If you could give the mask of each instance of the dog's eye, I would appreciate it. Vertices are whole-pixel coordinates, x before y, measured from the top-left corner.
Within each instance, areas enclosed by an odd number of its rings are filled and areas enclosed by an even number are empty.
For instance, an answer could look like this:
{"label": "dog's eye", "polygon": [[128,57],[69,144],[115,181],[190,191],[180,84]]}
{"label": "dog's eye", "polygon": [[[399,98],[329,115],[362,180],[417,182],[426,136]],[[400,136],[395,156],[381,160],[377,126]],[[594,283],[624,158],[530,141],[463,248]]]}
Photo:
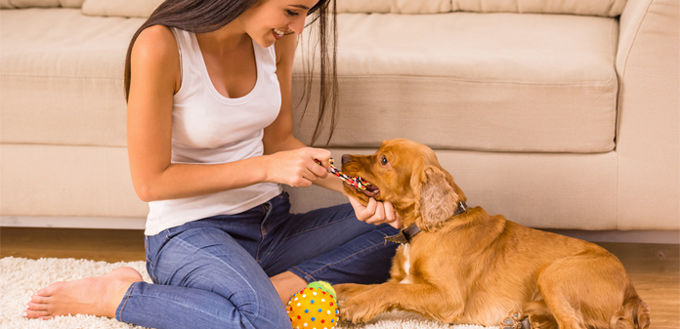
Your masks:
{"label": "dog's eye", "polygon": [[382,156],[381,156],[380,160],[380,164],[383,165],[387,165],[388,163],[388,161],[384,155]]}

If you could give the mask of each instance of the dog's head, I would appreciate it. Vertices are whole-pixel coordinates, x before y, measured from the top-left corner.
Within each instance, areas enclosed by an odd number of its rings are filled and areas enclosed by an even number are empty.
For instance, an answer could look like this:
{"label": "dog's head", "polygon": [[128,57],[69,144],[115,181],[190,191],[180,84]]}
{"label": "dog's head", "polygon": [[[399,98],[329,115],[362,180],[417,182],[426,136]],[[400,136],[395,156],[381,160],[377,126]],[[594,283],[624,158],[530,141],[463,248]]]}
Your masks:
{"label": "dog's head", "polygon": [[464,193],[455,183],[452,176],[441,167],[434,151],[425,145],[403,139],[396,139],[383,142],[379,150],[372,155],[343,155],[342,160],[342,171],[348,175],[359,176],[374,186],[365,191],[360,191],[348,185],[344,185],[347,193],[366,204],[371,196],[381,201],[389,201],[403,218],[403,227],[416,223],[422,231],[435,231],[449,218],[453,215],[458,206],[458,202],[467,200]]}

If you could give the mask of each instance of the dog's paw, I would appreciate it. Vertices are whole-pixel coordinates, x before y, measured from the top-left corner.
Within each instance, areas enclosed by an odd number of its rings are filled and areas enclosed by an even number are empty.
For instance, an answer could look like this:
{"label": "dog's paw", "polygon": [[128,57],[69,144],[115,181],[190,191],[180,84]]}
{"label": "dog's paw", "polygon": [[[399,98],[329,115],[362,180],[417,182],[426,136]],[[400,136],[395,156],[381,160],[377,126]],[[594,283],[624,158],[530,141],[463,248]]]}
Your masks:
{"label": "dog's paw", "polygon": [[499,327],[502,329],[531,329],[531,325],[528,317],[520,312],[512,312],[500,323]]}
{"label": "dog's paw", "polygon": [[362,323],[370,320],[387,309],[382,306],[380,302],[371,298],[367,298],[366,294],[359,294],[346,299],[338,300],[338,307],[340,319],[354,323]]}
{"label": "dog's paw", "polygon": [[354,323],[366,322],[386,310],[386,306],[384,306],[381,299],[375,296],[372,292],[379,285],[342,284],[333,286],[336,292],[340,319]]}

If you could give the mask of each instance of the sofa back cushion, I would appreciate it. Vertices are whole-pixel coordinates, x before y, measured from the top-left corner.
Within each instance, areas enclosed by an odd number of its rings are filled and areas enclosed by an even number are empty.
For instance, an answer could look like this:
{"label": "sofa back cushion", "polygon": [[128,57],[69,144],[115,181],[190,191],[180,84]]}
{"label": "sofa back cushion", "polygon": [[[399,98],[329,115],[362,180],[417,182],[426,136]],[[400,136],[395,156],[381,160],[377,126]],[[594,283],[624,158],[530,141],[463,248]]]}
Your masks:
{"label": "sofa back cushion", "polygon": [[454,11],[476,12],[485,13],[496,12],[529,13],[568,14],[614,17],[620,15],[627,0],[554,0],[550,1],[542,0],[369,0],[337,0],[338,12],[355,13],[390,13],[413,14],[423,14],[444,13]]}
{"label": "sofa back cushion", "polygon": [[82,11],[85,15],[96,16],[107,16],[130,17],[138,17],[147,18],[164,0],[85,0],[82,7]]}
{"label": "sofa back cushion", "polygon": [[593,16],[601,16],[612,17],[619,16],[622,12],[626,4],[627,0],[563,0],[559,1],[553,0],[549,1],[543,0],[452,0],[454,11],[487,12],[506,12],[529,13],[566,14],[571,14]]}
{"label": "sofa back cushion", "polygon": [[[596,16],[615,17],[620,15],[628,0],[554,0],[550,1],[542,0],[336,0],[338,13],[383,13],[406,14],[428,14],[445,13],[456,11],[488,13],[497,12],[525,13],[568,14]],[[0,0],[1,8],[25,7],[29,6],[46,7],[53,6],[78,7],[82,4],[83,14],[95,16],[148,17],[163,0]]]}
{"label": "sofa back cushion", "polygon": [[8,9],[13,8],[46,7],[59,7],[76,8],[80,8],[85,0],[0,0],[0,8],[6,8]]}
{"label": "sofa back cushion", "polygon": [[369,0],[336,0],[337,10],[341,13],[380,13],[423,14],[446,13],[452,11],[452,0]]}

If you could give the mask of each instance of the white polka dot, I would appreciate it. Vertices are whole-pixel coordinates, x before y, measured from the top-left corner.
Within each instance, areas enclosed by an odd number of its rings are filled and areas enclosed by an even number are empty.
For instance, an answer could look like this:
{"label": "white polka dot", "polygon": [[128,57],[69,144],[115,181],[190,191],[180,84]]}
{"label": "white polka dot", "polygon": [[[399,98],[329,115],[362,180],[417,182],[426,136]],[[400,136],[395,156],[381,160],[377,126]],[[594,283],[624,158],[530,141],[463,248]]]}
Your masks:
{"label": "white polka dot", "polygon": [[301,307],[301,303],[297,303],[298,308],[300,305]]}

